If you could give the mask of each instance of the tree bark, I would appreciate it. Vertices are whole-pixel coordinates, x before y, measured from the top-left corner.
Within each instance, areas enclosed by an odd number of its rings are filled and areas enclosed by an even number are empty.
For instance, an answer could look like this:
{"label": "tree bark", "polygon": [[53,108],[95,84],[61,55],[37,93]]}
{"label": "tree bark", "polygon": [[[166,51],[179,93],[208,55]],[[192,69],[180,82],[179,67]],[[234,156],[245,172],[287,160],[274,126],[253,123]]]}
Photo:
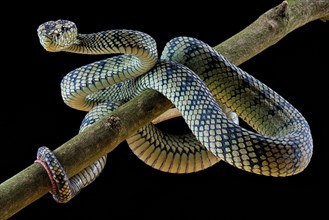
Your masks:
{"label": "tree bark", "polygon": [[247,27],[227,40],[216,46],[214,48],[229,60],[238,65],[248,60],[264,50],[265,49],[275,44],[287,34],[309,22],[319,19],[324,20],[322,21],[328,20],[329,8],[329,0],[288,0],[269,10],[260,16],[257,20]]}
{"label": "tree bark", "polygon": [[[155,91],[148,90],[119,108],[109,115],[88,128],[59,147],[54,152],[70,177],[76,174],[84,168],[102,156],[110,152],[123,141],[143,126],[149,123],[155,118],[170,108],[173,105],[162,95]],[[290,32],[300,27],[309,22],[317,19],[328,20],[329,16],[329,0],[292,0],[290,1],[285,1],[261,15],[257,20],[243,30],[214,48],[234,63],[238,65],[244,62],[277,42]],[[33,164],[4,182],[0,186],[0,220],[7,219],[22,209],[46,194],[51,188],[50,182],[44,168],[39,164]]]}
{"label": "tree bark", "polygon": [[[289,33],[309,22],[319,19],[325,22],[325,21],[329,20],[329,0],[288,0],[262,14],[258,19],[241,31],[230,38],[214,47],[215,50],[219,52],[230,61],[237,65],[239,65],[253,57],[267,48],[275,44]],[[165,112],[154,120],[153,123],[158,123],[176,117],[180,117],[180,111],[174,109],[169,112]]]}

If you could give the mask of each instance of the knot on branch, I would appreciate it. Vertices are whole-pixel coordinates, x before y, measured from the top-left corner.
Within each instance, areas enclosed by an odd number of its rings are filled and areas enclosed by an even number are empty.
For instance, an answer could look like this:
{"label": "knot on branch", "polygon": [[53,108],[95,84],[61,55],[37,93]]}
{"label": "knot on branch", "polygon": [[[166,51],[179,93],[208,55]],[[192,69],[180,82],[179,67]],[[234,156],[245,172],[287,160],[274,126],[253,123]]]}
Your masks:
{"label": "knot on branch", "polygon": [[287,8],[288,8],[288,3],[287,1],[283,1],[282,3],[274,8],[273,9],[269,15],[267,23],[268,23],[270,31],[271,30],[280,30],[284,25],[281,24],[283,23],[289,19],[289,16]]}
{"label": "knot on branch", "polygon": [[118,131],[121,127],[121,121],[119,117],[115,116],[110,116],[107,120],[105,124],[106,126],[109,130],[118,129]]}
{"label": "knot on branch", "polygon": [[275,13],[276,11],[277,16],[283,19],[284,18],[288,17],[287,9],[288,5],[288,2],[287,1],[283,1],[281,4],[274,8]]}

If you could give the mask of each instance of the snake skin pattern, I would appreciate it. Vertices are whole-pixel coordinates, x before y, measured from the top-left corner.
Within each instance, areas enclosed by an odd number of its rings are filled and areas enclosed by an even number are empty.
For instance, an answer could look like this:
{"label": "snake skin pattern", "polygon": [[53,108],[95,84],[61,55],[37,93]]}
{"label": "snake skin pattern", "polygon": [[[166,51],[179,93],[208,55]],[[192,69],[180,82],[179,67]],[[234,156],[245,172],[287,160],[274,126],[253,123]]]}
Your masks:
{"label": "snake skin pattern", "polygon": [[[81,125],[80,132],[119,106],[147,89],[153,89],[165,95],[181,113],[192,133],[184,135],[174,135],[166,134],[150,123],[126,140],[132,150],[146,164],[162,171],[176,173],[188,173],[205,169],[222,160],[240,169],[257,174],[269,176],[289,176],[299,173],[305,169],[309,163],[312,155],[313,145],[309,125],[301,113],[274,91],[230,62],[204,42],[190,37],[177,37],[168,42],[163,51],[160,59],[158,59],[156,43],[148,34],[131,30],[112,30],[89,34],[79,34],[74,23],[66,20],[45,22],[37,29],[41,45],[48,51],[61,51],[88,54],[122,54],[110,58],[92,63],[73,70],[64,77],[61,83],[62,96],[65,103],[75,109],[89,111]],[[75,194],[97,177],[105,165],[106,155],[70,179]],[[249,124],[254,130],[254,132],[238,126],[238,116]],[[66,202],[70,199],[64,200],[60,202]]]}
{"label": "snake skin pattern", "polygon": [[53,153],[48,148],[43,146],[38,149],[37,155],[37,159],[34,163],[39,163],[44,166],[52,183],[52,189],[51,193],[56,201],[60,203],[70,200],[73,196],[77,194],[77,192],[72,191],[78,188],[76,188],[72,187],[72,183],[68,178],[64,169],[59,162]]}

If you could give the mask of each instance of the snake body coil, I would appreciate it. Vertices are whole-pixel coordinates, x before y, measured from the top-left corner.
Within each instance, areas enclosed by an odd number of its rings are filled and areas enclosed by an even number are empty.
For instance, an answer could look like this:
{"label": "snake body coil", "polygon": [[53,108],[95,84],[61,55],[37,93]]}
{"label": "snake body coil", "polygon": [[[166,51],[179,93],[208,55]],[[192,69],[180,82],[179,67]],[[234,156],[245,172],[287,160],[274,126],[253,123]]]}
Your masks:
{"label": "snake body coil", "polygon": [[[311,159],[313,146],[310,129],[307,122],[300,112],[270,88],[230,62],[204,42],[191,37],[177,37],[168,42],[158,60],[156,42],[148,35],[141,32],[129,30],[116,30],[87,34],[79,34],[74,23],[63,20],[45,22],[39,27],[38,32],[41,44],[49,51],[62,51],[89,54],[123,54],[77,68],[66,75],[61,82],[62,96],[65,103],[75,109],[89,111],[81,125],[80,131],[87,127],[130,99],[136,96],[146,89],[153,89],[165,95],[181,113],[192,133],[184,135],[173,135],[165,134],[152,124],[141,129],[127,140],[133,152],[148,165],[163,171],[175,173],[187,173],[202,170],[222,160],[240,169],[253,173],[270,176],[287,176],[297,174],[306,168]],[[106,155],[69,180],[76,193],[96,178],[105,165]],[[256,131],[246,130],[238,125],[236,113]]]}

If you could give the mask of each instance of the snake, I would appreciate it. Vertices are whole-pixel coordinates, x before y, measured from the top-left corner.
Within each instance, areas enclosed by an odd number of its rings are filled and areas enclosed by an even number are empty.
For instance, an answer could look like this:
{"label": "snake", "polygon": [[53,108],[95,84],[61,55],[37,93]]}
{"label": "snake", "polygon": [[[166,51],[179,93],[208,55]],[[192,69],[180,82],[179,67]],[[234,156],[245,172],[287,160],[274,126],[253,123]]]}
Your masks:
{"label": "snake", "polygon": [[[37,30],[41,45],[49,52],[64,52],[97,55],[103,54],[109,57],[77,68],[66,74],[60,83],[62,100],[70,107],[87,113],[80,126],[81,132],[125,103],[149,89],[157,91],[164,95],[181,114],[190,131],[181,135],[167,133],[151,123],[143,127],[127,139],[128,145],[134,154],[146,164],[161,171],[172,173],[190,173],[200,171],[212,166],[218,162],[223,161],[239,169],[252,173],[266,176],[281,177],[291,176],[302,172],[309,164],[313,151],[313,142],[310,127],[304,116],[290,103],[269,87],[231,62],[206,43],[193,37],[181,36],[172,39],[165,45],[159,57],[156,41],[149,35],[141,31],[126,29],[117,29],[88,33],[79,33],[76,24],[72,21],[61,19],[42,23]],[[67,202],[98,177],[106,163],[106,155],[99,159],[71,178],[67,178],[65,171],[50,149],[44,146],[38,149],[37,161],[44,166],[53,182],[52,194],[57,202]],[[251,128],[242,127],[238,122],[241,117]]]}

